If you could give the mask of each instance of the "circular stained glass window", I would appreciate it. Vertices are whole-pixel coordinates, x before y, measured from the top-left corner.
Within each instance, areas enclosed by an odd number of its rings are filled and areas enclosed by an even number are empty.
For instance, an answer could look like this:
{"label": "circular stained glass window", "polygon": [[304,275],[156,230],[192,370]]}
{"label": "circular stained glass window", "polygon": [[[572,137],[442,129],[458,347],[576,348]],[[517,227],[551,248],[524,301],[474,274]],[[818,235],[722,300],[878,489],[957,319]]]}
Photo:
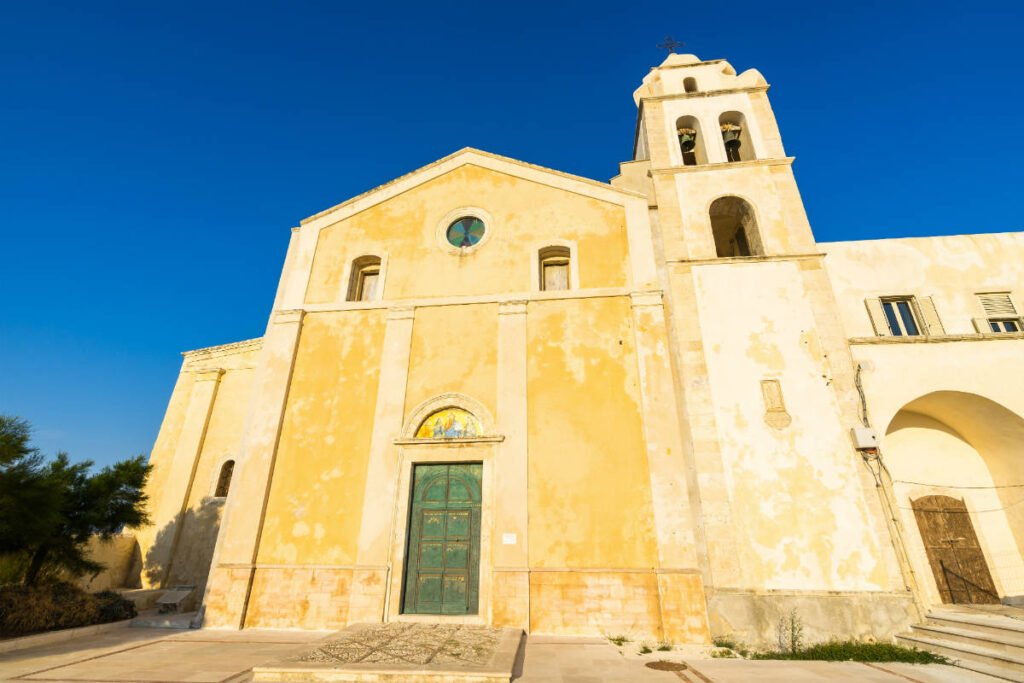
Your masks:
{"label": "circular stained glass window", "polygon": [[446,234],[446,238],[451,245],[458,248],[471,247],[479,243],[483,237],[485,232],[485,225],[480,219],[473,217],[463,217],[453,222],[448,228]]}

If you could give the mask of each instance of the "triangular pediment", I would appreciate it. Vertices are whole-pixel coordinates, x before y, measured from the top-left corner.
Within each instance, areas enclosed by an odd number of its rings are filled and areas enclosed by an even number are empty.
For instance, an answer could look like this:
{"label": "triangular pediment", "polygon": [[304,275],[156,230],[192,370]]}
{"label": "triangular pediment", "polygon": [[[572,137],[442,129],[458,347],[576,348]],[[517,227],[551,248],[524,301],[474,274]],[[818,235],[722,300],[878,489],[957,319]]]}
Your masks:
{"label": "triangular pediment", "polygon": [[603,201],[623,205],[628,201],[643,198],[641,194],[615,187],[609,184],[543,167],[506,157],[467,147],[434,162],[307,218],[300,222],[302,226],[319,229],[374,206],[466,165],[472,165]]}

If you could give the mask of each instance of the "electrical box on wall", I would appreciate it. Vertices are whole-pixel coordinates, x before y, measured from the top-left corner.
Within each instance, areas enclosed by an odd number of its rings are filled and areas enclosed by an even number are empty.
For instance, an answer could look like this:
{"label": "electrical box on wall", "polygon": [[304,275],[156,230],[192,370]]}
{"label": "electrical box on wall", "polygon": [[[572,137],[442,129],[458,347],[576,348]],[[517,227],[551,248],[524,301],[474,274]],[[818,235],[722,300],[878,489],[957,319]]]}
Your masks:
{"label": "electrical box on wall", "polygon": [[877,434],[873,428],[867,427],[855,427],[851,429],[851,434],[854,445],[857,450],[871,450],[878,448],[878,439]]}

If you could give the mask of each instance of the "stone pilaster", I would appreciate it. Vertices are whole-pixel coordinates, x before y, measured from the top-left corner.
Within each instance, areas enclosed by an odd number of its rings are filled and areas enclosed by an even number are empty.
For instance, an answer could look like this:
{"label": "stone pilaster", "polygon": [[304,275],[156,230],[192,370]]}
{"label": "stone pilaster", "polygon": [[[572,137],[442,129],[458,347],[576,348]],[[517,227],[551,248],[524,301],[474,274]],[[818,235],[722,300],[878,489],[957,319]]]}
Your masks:
{"label": "stone pilaster", "polygon": [[691,507],[683,440],[680,428],[672,370],[669,342],[661,291],[633,292],[631,297],[642,411],[659,561],[658,582],[663,638],[675,642],[699,642],[708,640],[707,618],[699,567],[695,529],[698,523]]}
{"label": "stone pilaster", "polygon": [[266,333],[241,441],[240,453],[233,477],[232,493],[228,500],[217,544],[204,600],[206,627],[242,629],[252,584],[255,563],[272,480],[278,445],[301,329],[304,312],[299,309],[273,312]]}
{"label": "stone pilaster", "polygon": [[401,567],[391,568],[389,555],[399,480],[399,461],[393,440],[402,435],[414,316],[414,308],[396,308],[389,311],[381,355],[379,380],[366,479],[366,494],[363,506],[358,546],[357,563],[353,576],[349,610],[349,622],[380,622],[384,618],[387,589],[392,571],[401,571]]}
{"label": "stone pilaster", "polygon": [[499,309],[497,372],[497,417],[496,432],[504,436],[495,463],[495,498],[496,504],[493,552],[494,584],[492,595],[492,621],[495,625],[530,629],[527,492],[528,468],[527,437],[527,305],[525,301],[502,303]]}
{"label": "stone pilaster", "polygon": [[170,568],[182,529],[182,521],[187,508],[196,470],[208,427],[223,370],[218,368],[198,371],[194,380],[184,419],[175,450],[169,469],[170,474],[160,493],[160,501],[152,520],[157,536],[146,560],[144,579],[149,585],[161,586],[170,574]]}

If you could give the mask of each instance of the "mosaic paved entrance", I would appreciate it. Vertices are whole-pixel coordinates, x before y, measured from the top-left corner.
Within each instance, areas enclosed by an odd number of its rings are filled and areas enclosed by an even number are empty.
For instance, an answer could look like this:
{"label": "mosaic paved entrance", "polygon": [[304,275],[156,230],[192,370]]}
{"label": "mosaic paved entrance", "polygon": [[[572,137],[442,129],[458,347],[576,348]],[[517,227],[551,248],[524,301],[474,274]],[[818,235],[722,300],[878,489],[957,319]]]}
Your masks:
{"label": "mosaic paved entrance", "polygon": [[509,682],[523,636],[522,630],[474,625],[447,623],[401,623],[353,625],[330,640],[321,642],[303,654],[272,664],[254,669],[254,681],[370,681],[395,680],[488,683]]}

